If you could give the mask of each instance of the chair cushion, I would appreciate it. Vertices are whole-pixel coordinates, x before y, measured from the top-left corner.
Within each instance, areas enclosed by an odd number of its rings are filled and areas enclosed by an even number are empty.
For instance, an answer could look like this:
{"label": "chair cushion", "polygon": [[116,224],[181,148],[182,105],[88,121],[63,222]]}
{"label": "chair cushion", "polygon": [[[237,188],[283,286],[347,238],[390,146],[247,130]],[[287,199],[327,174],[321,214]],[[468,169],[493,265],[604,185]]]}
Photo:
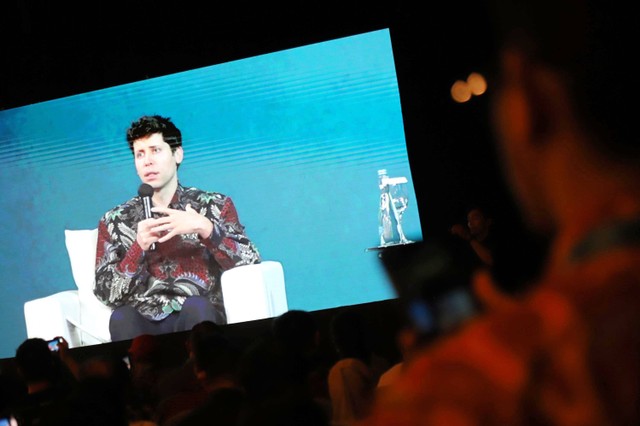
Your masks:
{"label": "chair cushion", "polygon": [[98,229],[84,230],[65,230],[65,240],[74,280],[78,289],[79,313],[75,319],[67,318],[73,325],[81,330],[81,345],[102,343],[110,341],[109,320],[112,310],[97,299],[93,292],[95,284],[95,269]]}
{"label": "chair cushion", "polygon": [[261,263],[238,266],[225,271],[221,278],[221,284],[227,320],[229,324],[274,317],[288,311],[283,268],[279,261],[262,261]]}
{"label": "chair cushion", "polygon": [[98,230],[96,228],[88,230],[65,230],[65,242],[68,253],[73,276],[75,283],[80,293],[93,292],[95,280],[95,264]]}

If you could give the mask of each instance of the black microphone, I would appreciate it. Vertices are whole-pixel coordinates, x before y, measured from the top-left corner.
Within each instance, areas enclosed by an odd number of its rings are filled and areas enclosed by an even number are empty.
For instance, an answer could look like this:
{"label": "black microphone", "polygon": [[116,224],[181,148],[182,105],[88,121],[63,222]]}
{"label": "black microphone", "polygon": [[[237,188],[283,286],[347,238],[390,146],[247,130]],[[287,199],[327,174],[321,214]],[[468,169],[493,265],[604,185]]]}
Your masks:
{"label": "black microphone", "polygon": [[[141,198],[143,203],[145,218],[148,219],[152,217],[151,207],[153,206],[151,201],[154,191],[153,187],[148,184],[144,183],[140,185],[138,190],[138,194]],[[149,250],[155,250],[155,243],[152,243],[149,248]]]}

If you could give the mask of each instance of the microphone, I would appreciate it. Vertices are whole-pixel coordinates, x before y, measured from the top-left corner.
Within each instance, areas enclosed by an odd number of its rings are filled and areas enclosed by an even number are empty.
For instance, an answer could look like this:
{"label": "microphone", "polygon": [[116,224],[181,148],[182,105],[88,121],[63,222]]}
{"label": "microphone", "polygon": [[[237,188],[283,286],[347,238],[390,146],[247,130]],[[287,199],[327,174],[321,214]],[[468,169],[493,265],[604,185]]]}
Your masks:
{"label": "microphone", "polygon": [[[138,194],[141,198],[143,203],[145,218],[148,219],[152,217],[151,209],[152,205],[151,199],[153,195],[154,191],[153,187],[148,184],[144,183],[140,185],[138,190]],[[155,243],[152,243],[149,248],[150,251],[155,250]]]}

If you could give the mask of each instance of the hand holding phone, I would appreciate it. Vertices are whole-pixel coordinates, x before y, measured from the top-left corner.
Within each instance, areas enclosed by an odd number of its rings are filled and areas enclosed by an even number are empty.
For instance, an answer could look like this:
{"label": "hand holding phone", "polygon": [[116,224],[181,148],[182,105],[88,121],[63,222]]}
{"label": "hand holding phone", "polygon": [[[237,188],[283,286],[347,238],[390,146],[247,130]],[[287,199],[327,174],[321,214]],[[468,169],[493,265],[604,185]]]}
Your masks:
{"label": "hand holding phone", "polygon": [[478,313],[480,307],[471,285],[472,269],[465,259],[461,257],[449,240],[433,240],[419,241],[409,245],[390,247],[382,252],[381,259],[391,283],[401,303],[408,322],[418,334],[428,340],[447,334]]}
{"label": "hand holding phone", "polygon": [[51,351],[56,352],[59,350],[59,344],[62,342],[63,338],[61,337],[57,337],[53,339],[48,341],[48,346]]}
{"label": "hand holding phone", "polygon": [[18,426],[16,419],[12,416],[8,417],[1,417],[0,420],[0,426]]}

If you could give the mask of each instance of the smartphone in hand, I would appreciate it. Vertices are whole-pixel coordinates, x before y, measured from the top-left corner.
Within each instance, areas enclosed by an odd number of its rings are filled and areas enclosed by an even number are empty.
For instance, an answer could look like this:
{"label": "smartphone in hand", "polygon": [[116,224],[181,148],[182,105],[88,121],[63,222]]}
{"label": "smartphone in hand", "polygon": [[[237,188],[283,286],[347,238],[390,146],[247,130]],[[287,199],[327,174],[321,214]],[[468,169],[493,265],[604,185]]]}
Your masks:
{"label": "smartphone in hand", "polygon": [[0,426],[19,426],[17,420],[12,416],[8,417],[1,417],[0,420]]}
{"label": "smartphone in hand", "polygon": [[381,254],[380,258],[402,307],[405,317],[416,332],[428,340],[448,334],[478,313],[480,306],[471,287],[472,266],[460,254],[449,240],[432,239],[425,241],[419,241],[412,244],[387,247]]}
{"label": "smartphone in hand", "polygon": [[54,352],[57,352],[59,349],[59,344],[62,340],[62,338],[61,337],[57,337],[53,339],[48,341],[47,341],[49,349]]}

